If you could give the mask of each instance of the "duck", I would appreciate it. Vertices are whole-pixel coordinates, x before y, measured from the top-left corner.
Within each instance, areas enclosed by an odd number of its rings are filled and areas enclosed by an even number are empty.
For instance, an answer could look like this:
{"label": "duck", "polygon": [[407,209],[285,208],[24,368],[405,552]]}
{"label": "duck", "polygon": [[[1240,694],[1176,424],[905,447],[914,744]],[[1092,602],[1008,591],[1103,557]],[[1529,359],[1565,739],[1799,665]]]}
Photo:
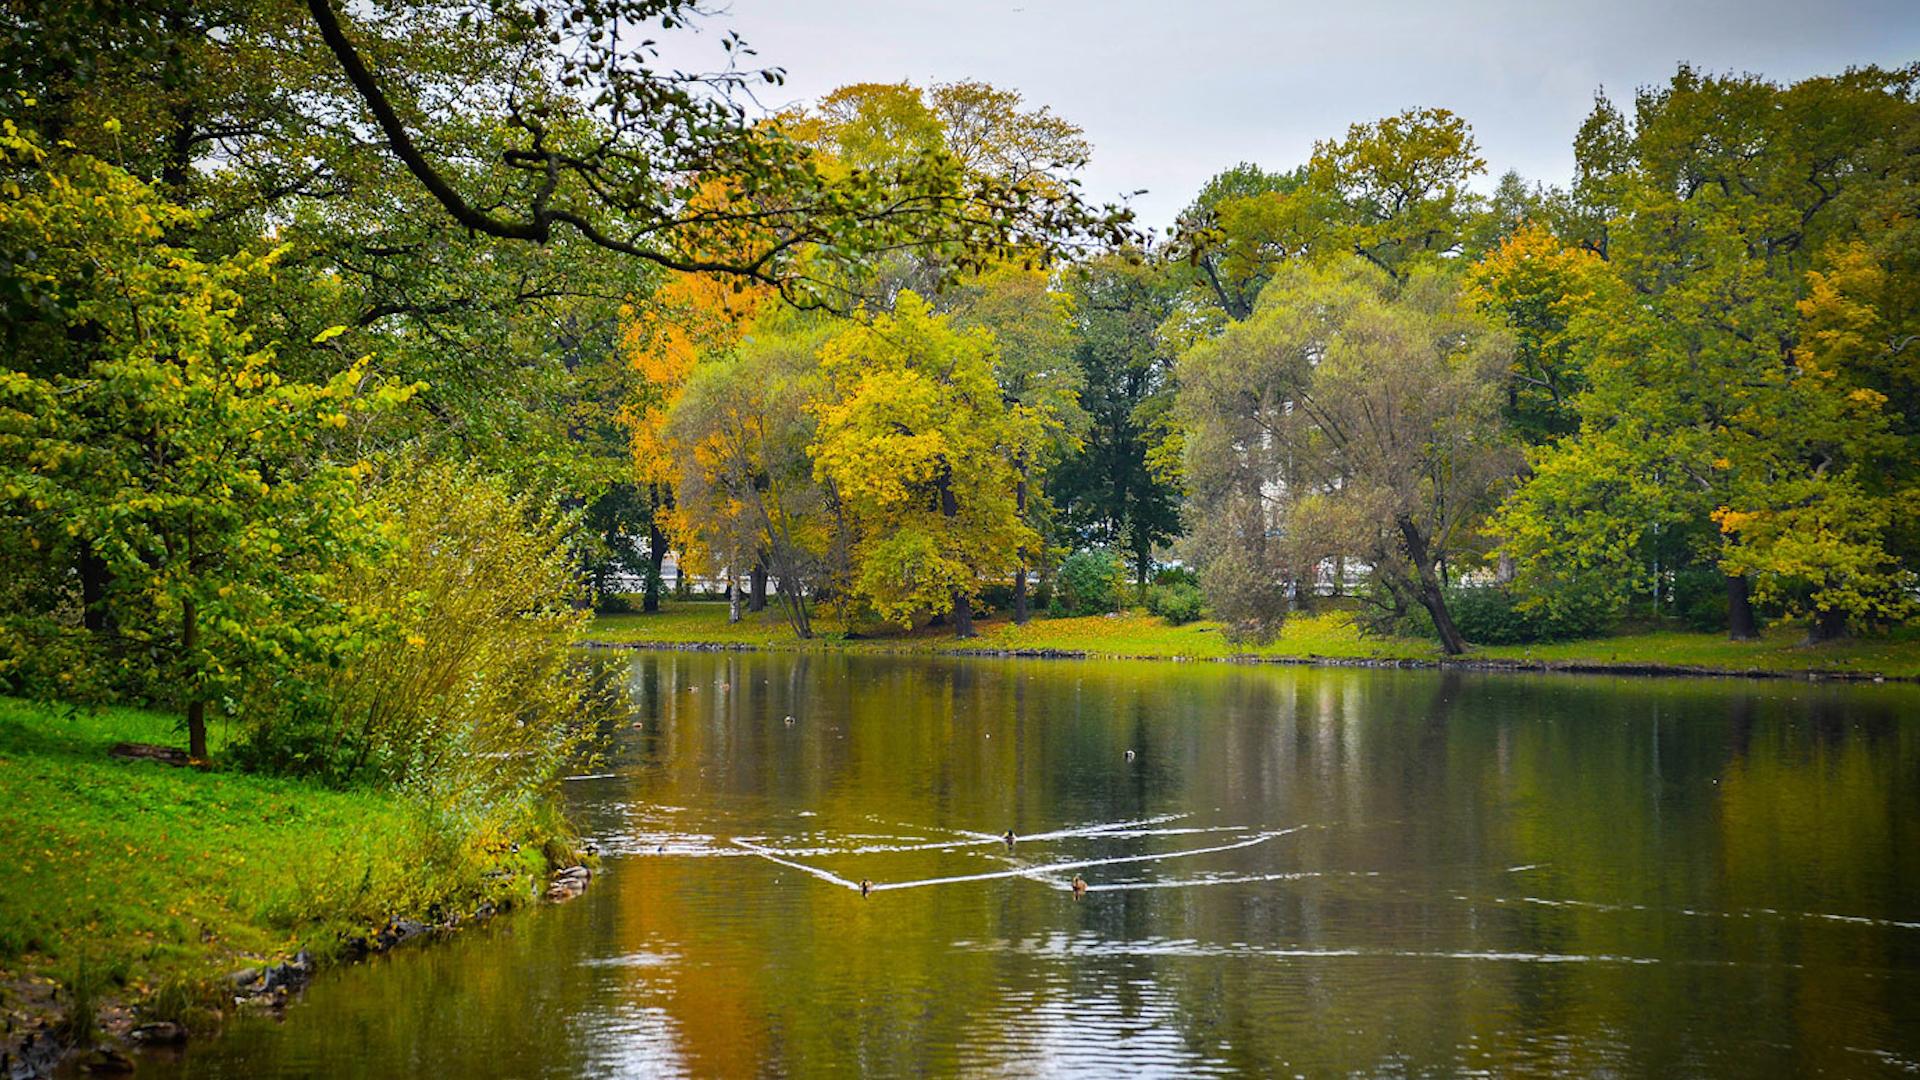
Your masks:
{"label": "duck", "polygon": [[1002,834],[1001,838],[1010,850],[1014,847],[1016,840],[1016,836],[1013,830],[1009,829]]}
{"label": "duck", "polygon": [[864,897],[870,894],[873,888],[873,884],[870,879],[863,878],[859,886],[860,893]]}
{"label": "duck", "polygon": [[1124,757],[1126,761],[1131,762],[1135,760],[1136,752],[1131,749],[1127,749],[1124,753]]}
{"label": "duck", "polygon": [[784,721],[785,726],[791,727],[795,722],[795,718],[790,714],[785,716]]}
{"label": "duck", "polygon": [[1071,883],[1071,888],[1076,900],[1082,898],[1088,890],[1088,885],[1080,875],[1076,874]]}

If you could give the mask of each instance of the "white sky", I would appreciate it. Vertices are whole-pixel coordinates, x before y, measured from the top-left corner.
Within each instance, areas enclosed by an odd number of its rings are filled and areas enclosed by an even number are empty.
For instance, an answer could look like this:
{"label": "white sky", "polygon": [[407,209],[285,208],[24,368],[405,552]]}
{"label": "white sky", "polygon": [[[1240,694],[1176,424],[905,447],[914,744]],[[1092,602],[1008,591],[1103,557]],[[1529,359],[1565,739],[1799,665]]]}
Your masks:
{"label": "white sky", "polygon": [[1085,128],[1095,152],[1082,178],[1087,196],[1104,203],[1140,187],[1149,191],[1131,200],[1141,224],[1161,232],[1209,176],[1240,160],[1280,169],[1303,162],[1315,140],[1343,134],[1347,125],[1422,104],[1450,108],[1472,123],[1493,178],[1511,167],[1529,179],[1564,184],[1572,173],[1571,139],[1599,87],[1626,106],[1636,86],[1664,81],[1682,59],[1708,71],[1752,71],[1783,82],[1869,63],[1894,66],[1920,61],[1920,0],[1392,0],[1109,0],[718,0],[700,35],[670,34],[662,42],[667,65],[706,70],[721,66],[718,30],[736,29],[759,54],[753,66],[784,66],[788,81],[761,97],[769,107],[812,98],[849,82],[979,79],[1019,92]]}

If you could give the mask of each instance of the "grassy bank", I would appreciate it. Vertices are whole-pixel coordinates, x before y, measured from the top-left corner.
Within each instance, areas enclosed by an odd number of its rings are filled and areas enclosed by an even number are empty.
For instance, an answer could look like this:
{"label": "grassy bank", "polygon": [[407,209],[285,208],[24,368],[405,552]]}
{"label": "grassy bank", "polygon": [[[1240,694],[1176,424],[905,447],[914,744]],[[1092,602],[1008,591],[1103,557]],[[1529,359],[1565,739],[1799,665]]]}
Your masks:
{"label": "grassy bank", "polygon": [[526,897],[547,863],[534,839],[550,824],[533,814],[482,825],[387,792],[331,790],[301,781],[117,759],[107,753],[117,741],[181,744],[174,716],[134,709],[79,710],[0,698],[0,835],[8,843],[0,877],[0,1006],[16,1042],[23,1031],[96,998],[104,1024],[185,1019],[191,1028],[211,1025],[222,976],[309,948],[323,964],[343,939],[364,935],[391,917],[474,911],[477,904]]}
{"label": "grassy bank", "polygon": [[[978,622],[978,637],[960,642],[943,627],[855,640],[828,637],[808,642],[797,641],[777,612],[767,611],[728,625],[726,604],[711,602],[668,603],[660,613],[601,615],[588,627],[586,639],[609,644],[693,645],[870,652],[963,652],[1066,653],[1108,657],[1205,660],[1258,659],[1281,661],[1442,661],[1443,655],[1431,641],[1363,636],[1344,612],[1290,618],[1281,637],[1261,647],[1227,642],[1217,623],[1198,622],[1176,627],[1139,610],[1110,617],[1038,618],[1021,627],[1001,617]],[[1774,626],[1758,642],[1730,642],[1723,635],[1672,630],[1644,631],[1549,645],[1480,647],[1464,658],[1468,662],[1547,668],[1664,668],[1733,673],[1826,673],[1920,679],[1920,633],[1909,628],[1888,636],[1804,646],[1802,629]]]}

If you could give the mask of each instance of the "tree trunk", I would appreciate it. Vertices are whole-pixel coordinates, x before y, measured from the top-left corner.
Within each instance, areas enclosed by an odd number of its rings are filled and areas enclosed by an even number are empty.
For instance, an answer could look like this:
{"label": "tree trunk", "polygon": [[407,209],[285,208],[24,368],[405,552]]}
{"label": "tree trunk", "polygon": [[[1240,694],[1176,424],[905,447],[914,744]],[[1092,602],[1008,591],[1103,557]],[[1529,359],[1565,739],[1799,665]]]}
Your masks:
{"label": "tree trunk", "polygon": [[82,543],[80,550],[78,567],[83,603],[83,624],[86,630],[96,633],[104,631],[108,625],[108,615],[105,599],[110,577],[107,565],[94,551],[90,543]]}
{"label": "tree trunk", "polygon": [[971,638],[975,636],[971,617],[969,600],[964,592],[957,590],[953,592],[952,620],[956,638]]}
{"label": "tree trunk", "polygon": [[659,612],[663,584],[662,571],[666,549],[665,537],[657,525],[649,521],[648,554],[650,568],[644,587],[643,612]]}
{"label": "tree trunk", "polygon": [[729,611],[728,620],[729,624],[739,623],[741,616],[741,599],[739,586],[733,567],[729,565],[726,572],[726,589],[729,605]]}
{"label": "tree trunk", "polygon": [[[957,589],[952,592],[952,619],[956,638],[972,638],[974,634],[967,594],[964,590]],[[957,518],[959,510],[958,503],[952,488],[950,472],[943,469],[938,481],[940,506],[943,517],[950,519]]]}
{"label": "tree trunk", "polygon": [[767,593],[768,573],[763,562],[757,562],[750,572],[748,612],[762,612],[767,606]]}
{"label": "tree trunk", "polygon": [[1433,557],[1426,538],[1411,518],[1403,516],[1396,520],[1406,552],[1416,577],[1419,601],[1431,616],[1444,651],[1450,655],[1458,655],[1466,651],[1467,643],[1455,624],[1447,608],[1441,580],[1435,573]]}
{"label": "tree trunk", "polygon": [[1807,641],[1811,644],[1840,640],[1846,638],[1849,633],[1847,612],[1837,609],[1829,609],[1818,612],[1809,626]]}
{"label": "tree trunk", "polygon": [[[204,761],[208,756],[206,720],[206,701],[201,697],[197,682],[189,676],[187,718],[190,758]],[[193,670],[199,642],[199,630],[197,620],[197,603],[190,598],[183,601],[182,614],[182,645],[189,672]]]}
{"label": "tree trunk", "polygon": [[1444,595],[1437,580],[1423,574],[1420,584],[1420,600],[1431,616],[1444,651],[1449,655],[1460,655],[1466,651],[1468,644],[1453,621],[1446,605]]}
{"label": "tree trunk", "polygon": [[785,610],[790,624],[799,640],[811,639],[810,615],[806,607],[804,591],[793,574],[782,573],[777,580],[775,588]]}
{"label": "tree trunk", "polygon": [[[1014,582],[1014,621],[1016,625],[1024,625],[1030,618],[1027,590],[1027,566],[1024,551],[1018,553],[1016,574]],[[1026,517],[1028,484],[1023,464],[1016,487],[1016,512],[1023,523]]]}
{"label": "tree trunk", "polygon": [[1741,641],[1757,640],[1759,636],[1751,604],[1749,584],[1745,576],[1727,575],[1726,580],[1730,640]]}

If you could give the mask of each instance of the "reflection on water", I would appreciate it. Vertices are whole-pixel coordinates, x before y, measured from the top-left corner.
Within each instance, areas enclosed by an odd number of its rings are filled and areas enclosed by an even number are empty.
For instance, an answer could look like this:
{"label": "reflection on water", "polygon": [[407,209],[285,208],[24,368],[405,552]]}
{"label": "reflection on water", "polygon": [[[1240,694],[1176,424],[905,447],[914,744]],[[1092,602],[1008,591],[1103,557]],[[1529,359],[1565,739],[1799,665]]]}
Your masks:
{"label": "reflection on water", "polygon": [[606,853],[608,869],[581,900],[323,977],[281,1023],[250,1021],[178,1061],[144,1061],[143,1074],[228,1076],[919,1074],[1541,1074],[1906,1075],[1920,1070],[1920,724],[1916,689],[1075,662],[640,653],[630,657],[638,711],[605,765],[567,785],[577,820]]}

